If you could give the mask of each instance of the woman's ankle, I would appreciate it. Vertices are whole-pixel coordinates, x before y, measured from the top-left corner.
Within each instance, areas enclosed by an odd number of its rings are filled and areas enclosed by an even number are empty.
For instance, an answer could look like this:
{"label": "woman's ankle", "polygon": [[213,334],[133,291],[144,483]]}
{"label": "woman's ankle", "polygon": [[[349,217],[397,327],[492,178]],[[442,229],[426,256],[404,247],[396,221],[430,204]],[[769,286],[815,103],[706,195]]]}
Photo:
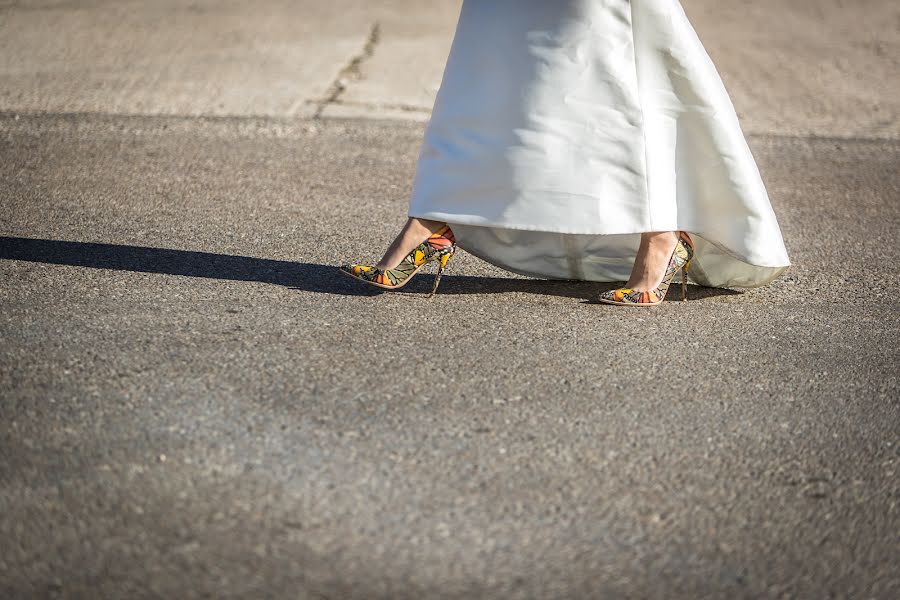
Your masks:
{"label": "woman's ankle", "polygon": [[382,269],[395,268],[402,260],[409,253],[432,234],[440,230],[446,223],[438,221],[409,217],[407,221],[381,259],[375,266]]}
{"label": "woman's ankle", "polygon": [[629,279],[626,283],[626,287],[641,291],[648,291],[655,288],[654,284],[661,280],[665,275],[665,271],[672,252],[677,244],[678,238],[677,231],[669,232],[649,232],[642,234],[639,250]]}

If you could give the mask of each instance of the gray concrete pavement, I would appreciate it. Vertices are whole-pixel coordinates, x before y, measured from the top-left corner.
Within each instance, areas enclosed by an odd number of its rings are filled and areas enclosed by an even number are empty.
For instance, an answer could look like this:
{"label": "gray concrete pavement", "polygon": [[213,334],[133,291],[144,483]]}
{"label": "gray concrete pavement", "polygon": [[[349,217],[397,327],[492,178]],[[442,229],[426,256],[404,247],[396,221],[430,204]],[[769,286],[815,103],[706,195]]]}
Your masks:
{"label": "gray concrete pavement", "polygon": [[[336,273],[335,263],[377,256],[403,220],[419,142],[429,91],[443,57],[410,67],[409,86],[393,88],[388,72],[418,44],[439,55],[453,3],[441,5],[430,24],[420,4],[294,5],[195,4],[207,18],[173,17],[169,44],[188,32],[211,48],[233,35],[232,61],[212,57],[190,100],[179,91],[193,76],[165,64],[191,65],[160,46],[144,59],[156,79],[132,76],[130,91],[109,97],[91,88],[128,61],[102,72],[100,3],[0,3],[0,327],[0,598],[195,597],[388,598],[897,598],[899,545],[900,384],[897,373],[900,152],[891,84],[875,76],[894,59],[893,3],[873,1],[854,13],[840,2],[796,2],[773,18],[763,4],[685,2],[735,95],[795,265],[771,286],[742,292],[691,287],[689,300],[638,313],[588,302],[602,284],[539,281],[504,272],[463,253],[453,260],[436,297],[426,300],[431,276],[422,274],[399,293],[375,293]],[[835,88],[801,66],[815,62],[813,49],[787,64],[776,41],[801,22],[820,22],[847,35],[821,44],[821,61],[858,73],[857,87]],[[279,35],[323,68],[264,99],[251,95],[283,77],[274,62],[245,90],[241,73],[262,54],[278,55]],[[134,44],[162,18],[144,3],[133,3],[118,48]],[[284,15],[303,13],[321,19],[294,41]],[[215,109],[217,79],[232,88],[227,112]],[[752,53],[772,66],[765,74],[741,67]],[[27,57],[36,40],[46,41],[44,63]],[[83,59],[81,83],[72,62],[52,56]],[[769,46],[731,41],[760,39],[768,33]],[[377,22],[377,45],[363,52]],[[392,42],[395,60],[378,56]],[[153,98],[153,80],[169,90]],[[790,72],[802,83],[781,86]]]}
{"label": "gray concrete pavement", "polygon": [[[460,0],[432,0],[428,2],[335,0],[329,2],[269,0],[251,2],[105,1],[52,3],[33,1],[0,3],[0,110],[183,115],[372,117],[425,120],[433,102],[459,10]],[[900,48],[900,5],[892,0],[832,0],[758,1],[684,0],[684,7],[722,74],[748,133],[895,138],[900,136],[900,87],[897,77]]]}
{"label": "gray concrete pavement", "polygon": [[[437,88],[458,12],[458,2],[445,0],[417,3],[401,0],[358,1],[270,0],[249,2],[108,0],[89,2],[14,2],[0,5],[0,110],[239,116],[313,116],[327,103],[331,111],[366,109],[366,115],[428,112]],[[360,56],[375,31],[380,51],[371,64],[380,70],[382,76],[359,83],[337,103],[335,86],[349,84],[357,74],[344,72]]]}

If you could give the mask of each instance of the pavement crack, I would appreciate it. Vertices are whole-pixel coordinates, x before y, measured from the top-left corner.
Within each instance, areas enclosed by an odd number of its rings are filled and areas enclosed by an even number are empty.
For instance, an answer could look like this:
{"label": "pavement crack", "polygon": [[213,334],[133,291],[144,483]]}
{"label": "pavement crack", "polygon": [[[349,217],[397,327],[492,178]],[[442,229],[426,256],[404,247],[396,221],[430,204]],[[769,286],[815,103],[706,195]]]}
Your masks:
{"label": "pavement crack", "polygon": [[346,66],[342,68],[328,90],[324,98],[314,103],[318,106],[312,118],[321,118],[323,112],[328,105],[338,102],[350,81],[360,79],[362,75],[361,68],[362,64],[373,56],[375,49],[379,42],[381,33],[380,23],[375,21],[370,29],[361,53],[353,57]]}

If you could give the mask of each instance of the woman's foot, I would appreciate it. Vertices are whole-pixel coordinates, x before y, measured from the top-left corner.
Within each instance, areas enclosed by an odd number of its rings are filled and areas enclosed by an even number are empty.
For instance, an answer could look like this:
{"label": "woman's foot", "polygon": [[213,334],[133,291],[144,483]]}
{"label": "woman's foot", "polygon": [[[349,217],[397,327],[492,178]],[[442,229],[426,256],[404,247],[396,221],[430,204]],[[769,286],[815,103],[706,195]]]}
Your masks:
{"label": "woman's foot", "polygon": [[446,224],[442,222],[410,217],[388,249],[380,261],[373,266],[383,270],[389,270],[397,267],[403,259],[408,254],[432,234],[440,230]]}
{"label": "woman's foot", "polygon": [[642,234],[639,248],[630,277],[625,287],[638,292],[642,292],[654,290],[659,287],[666,274],[667,266],[678,241],[678,232],[647,232]]}
{"label": "woman's foot", "polygon": [[676,274],[680,269],[682,276],[682,301],[686,296],[687,272],[694,254],[693,243],[688,234],[684,232],[650,232],[642,234],[639,250],[630,277],[625,287],[602,292],[597,299],[603,303],[631,306],[654,306],[662,302]]}
{"label": "woman's foot", "polygon": [[456,249],[455,237],[449,225],[434,221],[410,218],[396,238],[380,262],[375,265],[359,264],[343,264],[339,268],[342,273],[378,287],[388,289],[398,289],[404,285],[423,267],[430,262],[439,262],[430,297],[434,295],[444,270]]}

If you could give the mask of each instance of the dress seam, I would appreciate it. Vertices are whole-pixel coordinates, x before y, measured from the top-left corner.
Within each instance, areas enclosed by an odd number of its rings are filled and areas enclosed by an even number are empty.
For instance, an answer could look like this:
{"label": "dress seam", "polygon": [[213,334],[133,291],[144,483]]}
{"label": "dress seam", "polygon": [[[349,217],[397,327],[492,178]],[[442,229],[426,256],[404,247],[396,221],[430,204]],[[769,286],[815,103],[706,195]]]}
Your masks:
{"label": "dress seam", "polygon": [[641,87],[641,79],[638,64],[637,37],[635,33],[634,18],[635,14],[634,3],[629,1],[631,36],[631,40],[635,81],[637,92],[637,102],[640,113],[641,121],[641,134],[643,142],[644,168],[645,196],[645,207],[647,219],[648,231],[654,231],[651,204],[651,193],[647,133],[646,131],[647,123],[643,97]]}

